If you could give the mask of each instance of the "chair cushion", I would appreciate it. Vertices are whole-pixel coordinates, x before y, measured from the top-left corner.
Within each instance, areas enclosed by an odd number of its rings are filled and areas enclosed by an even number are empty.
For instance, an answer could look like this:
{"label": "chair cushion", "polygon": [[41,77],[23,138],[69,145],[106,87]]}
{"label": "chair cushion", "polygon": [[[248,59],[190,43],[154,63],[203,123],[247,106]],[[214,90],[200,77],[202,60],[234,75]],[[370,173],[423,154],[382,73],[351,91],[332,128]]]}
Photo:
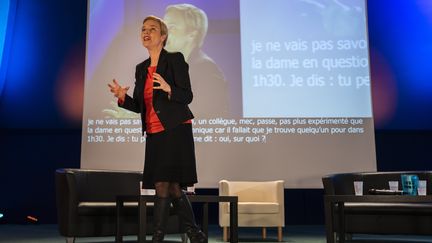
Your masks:
{"label": "chair cushion", "polygon": [[[261,202],[239,202],[238,205],[238,213],[241,214],[277,214],[279,211],[279,204],[277,203]],[[229,204],[224,204],[224,212],[229,213],[230,213],[229,206]]]}
{"label": "chair cushion", "polygon": [[[400,215],[404,214],[411,215],[432,215],[432,203],[345,203],[345,213],[350,214],[370,214],[374,215],[389,214]],[[335,211],[337,214],[337,210],[335,207]]]}
{"label": "chair cushion", "polygon": [[[114,202],[80,202],[78,205],[78,215],[110,215],[115,216],[116,214],[116,203]],[[130,203],[125,203],[124,208],[124,214],[127,215],[137,215],[138,213],[138,203],[132,203],[134,202]]]}
{"label": "chair cushion", "polygon": [[[82,216],[86,215],[88,216],[92,215],[115,216],[116,214],[116,202],[80,202],[78,205],[78,215],[82,215]],[[138,215],[138,202],[124,202],[123,215]],[[153,203],[149,202],[151,203],[147,203],[147,214],[152,215],[153,213]],[[170,207],[170,215],[175,214],[173,207]]]}

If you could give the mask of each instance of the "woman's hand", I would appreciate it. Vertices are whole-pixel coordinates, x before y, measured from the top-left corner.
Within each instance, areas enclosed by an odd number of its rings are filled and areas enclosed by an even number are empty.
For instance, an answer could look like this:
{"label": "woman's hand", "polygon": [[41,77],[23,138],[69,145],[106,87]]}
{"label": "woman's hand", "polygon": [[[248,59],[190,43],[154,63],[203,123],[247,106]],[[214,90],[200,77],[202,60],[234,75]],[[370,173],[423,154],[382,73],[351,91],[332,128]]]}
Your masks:
{"label": "woman's hand", "polygon": [[162,90],[165,92],[167,92],[170,97],[171,93],[171,89],[170,85],[166,82],[162,76],[155,72],[154,74],[153,72],[153,82],[157,83],[160,85],[158,86],[153,85],[153,89],[157,89]]}
{"label": "woman's hand", "polygon": [[113,81],[110,85],[109,83],[108,85],[110,89],[111,93],[113,93],[115,97],[119,98],[120,100],[124,100],[127,92],[130,87],[129,86],[125,87],[124,88],[120,86],[116,80],[117,79],[113,79]]}

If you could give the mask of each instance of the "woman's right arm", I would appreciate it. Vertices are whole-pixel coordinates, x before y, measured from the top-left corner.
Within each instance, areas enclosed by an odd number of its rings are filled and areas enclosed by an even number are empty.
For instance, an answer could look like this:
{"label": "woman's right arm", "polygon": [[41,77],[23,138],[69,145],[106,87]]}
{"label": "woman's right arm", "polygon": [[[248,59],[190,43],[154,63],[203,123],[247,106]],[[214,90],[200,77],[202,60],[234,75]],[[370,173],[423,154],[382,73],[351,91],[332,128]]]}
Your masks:
{"label": "woman's right arm", "polygon": [[[118,98],[118,102],[117,102],[119,107],[138,113],[140,112],[140,108],[138,100],[138,90],[136,86],[136,82],[135,80],[135,85],[133,97],[130,97],[127,93],[129,87],[124,87],[120,86],[116,80],[114,79],[112,84],[108,84],[109,88],[110,86],[110,90],[114,95],[114,96]],[[135,78],[137,81],[137,70],[135,74]]]}

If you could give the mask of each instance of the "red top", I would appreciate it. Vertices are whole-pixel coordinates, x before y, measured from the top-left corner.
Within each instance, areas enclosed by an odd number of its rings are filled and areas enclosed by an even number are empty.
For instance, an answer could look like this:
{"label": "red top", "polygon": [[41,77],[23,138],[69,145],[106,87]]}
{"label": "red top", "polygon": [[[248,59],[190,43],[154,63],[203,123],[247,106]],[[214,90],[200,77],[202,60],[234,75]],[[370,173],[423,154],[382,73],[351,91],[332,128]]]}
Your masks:
{"label": "red top", "polygon": [[[153,106],[153,74],[156,70],[156,66],[149,66],[146,80],[144,90],[144,102],[146,110],[145,118],[146,126],[146,132],[150,134],[153,133],[157,133],[165,130],[156,113]],[[192,120],[188,120],[183,123],[188,124],[192,123]],[[125,101],[124,100],[118,99],[118,103],[121,104]]]}
{"label": "red top", "polygon": [[145,83],[144,94],[144,101],[146,109],[145,119],[146,125],[147,133],[155,133],[160,132],[165,130],[156,113],[154,109],[152,101],[153,99],[153,74],[156,70],[156,66],[149,66],[148,69],[147,78]]}

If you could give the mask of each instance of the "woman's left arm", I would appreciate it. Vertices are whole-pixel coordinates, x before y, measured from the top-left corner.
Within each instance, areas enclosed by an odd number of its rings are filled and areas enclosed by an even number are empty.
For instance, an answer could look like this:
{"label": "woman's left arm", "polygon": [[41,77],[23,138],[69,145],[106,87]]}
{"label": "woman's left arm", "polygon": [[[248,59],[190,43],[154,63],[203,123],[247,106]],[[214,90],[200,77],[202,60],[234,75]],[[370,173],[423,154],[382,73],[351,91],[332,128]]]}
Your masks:
{"label": "woman's left arm", "polygon": [[192,102],[193,96],[189,74],[189,67],[184,58],[182,54],[179,52],[173,55],[174,60],[173,61],[174,80],[174,85],[171,85],[171,89],[170,100],[173,101],[185,104],[189,104]]}

